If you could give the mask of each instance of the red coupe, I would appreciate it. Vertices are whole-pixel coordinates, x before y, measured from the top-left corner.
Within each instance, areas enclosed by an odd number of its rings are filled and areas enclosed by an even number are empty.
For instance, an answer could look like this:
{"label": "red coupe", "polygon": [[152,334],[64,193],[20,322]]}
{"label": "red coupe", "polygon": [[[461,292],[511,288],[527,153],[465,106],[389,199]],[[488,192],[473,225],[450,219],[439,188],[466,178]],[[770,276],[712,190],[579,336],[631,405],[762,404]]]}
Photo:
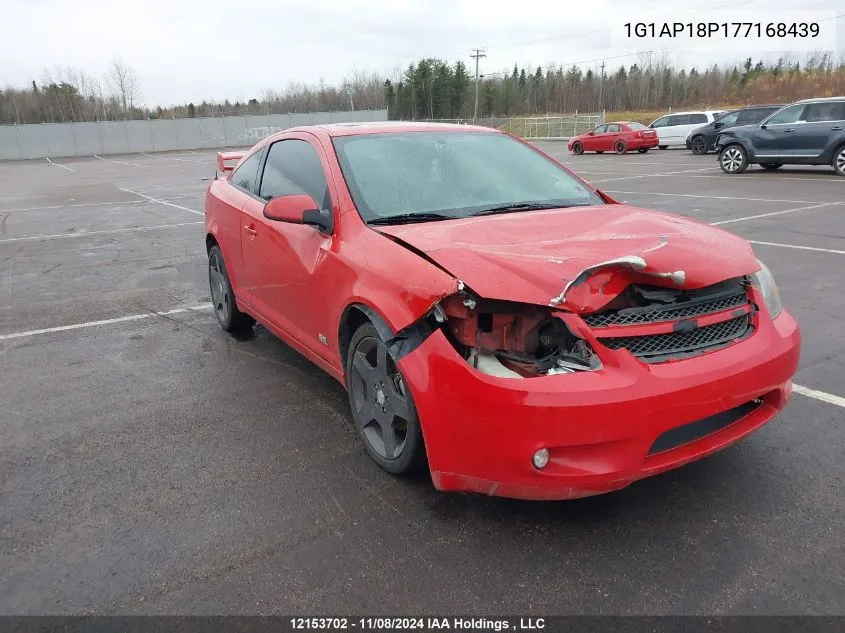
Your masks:
{"label": "red coupe", "polygon": [[635,150],[641,153],[646,153],[650,148],[657,147],[659,142],[657,132],[637,122],[620,121],[601,125],[586,133],[572,138],[568,144],[568,149],[575,154],[582,154],[586,151],[593,151],[600,153],[607,151],[613,151],[620,155]]}
{"label": "red coupe", "polygon": [[348,392],[352,418],[368,455],[384,470],[398,475],[427,466],[436,488],[528,499],[566,499],[604,493],[716,452],[765,424],[786,405],[799,358],[800,336],[796,321],[782,307],[773,277],[744,239],[693,219],[619,204],[532,145],[495,130],[470,126],[388,122],[298,127],[267,137],[247,152],[218,155],[219,174],[208,187],[205,210],[210,289],[218,322],[227,332],[260,323],[339,381]]}

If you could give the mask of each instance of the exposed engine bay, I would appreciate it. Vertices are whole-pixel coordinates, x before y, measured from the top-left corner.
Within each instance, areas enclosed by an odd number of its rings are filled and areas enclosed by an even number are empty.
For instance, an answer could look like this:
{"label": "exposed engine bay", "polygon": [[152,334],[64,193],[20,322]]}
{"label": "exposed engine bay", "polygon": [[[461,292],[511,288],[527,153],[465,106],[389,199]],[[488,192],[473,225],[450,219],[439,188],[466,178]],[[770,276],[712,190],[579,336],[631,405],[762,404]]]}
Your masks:
{"label": "exposed engine bay", "polygon": [[443,301],[440,305],[445,332],[457,349],[472,366],[491,375],[516,378],[594,370],[601,367],[600,361],[587,342],[575,336],[561,319],[552,315],[548,308],[504,301],[469,298],[461,295],[455,295]]}

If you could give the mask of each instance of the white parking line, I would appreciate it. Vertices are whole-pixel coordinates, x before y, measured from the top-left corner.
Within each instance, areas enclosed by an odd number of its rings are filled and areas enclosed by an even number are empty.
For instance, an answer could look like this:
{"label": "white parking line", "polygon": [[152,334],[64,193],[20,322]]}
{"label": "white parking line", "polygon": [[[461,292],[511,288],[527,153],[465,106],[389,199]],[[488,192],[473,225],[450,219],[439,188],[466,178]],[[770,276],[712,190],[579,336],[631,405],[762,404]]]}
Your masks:
{"label": "white parking line", "polygon": [[811,251],[845,255],[845,250],[839,250],[816,247],[769,242],[754,240],[747,240],[749,243],[768,246]]}
{"label": "white parking line", "polygon": [[52,166],[59,167],[68,171],[74,172],[77,171],[73,169],[61,164],[55,163],[48,157],[46,159],[48,163]]}
{"label": "white parking line", "polygon": [[129,166],[140,167],[146,167],[146,165],[139,164],[135,163],[131,163],[104,158],[100,156],[95,154],[94,157],[102,161],[125,165]]}
{"label": "white parking line", "polygon": [[601,189],[606,193],[615,194],[654,196],[684,197],[693,198],[727,200],[732,200],[779,203],[810,204],[814,204],[814,201],[774,199],[749,198],[745,197],[727,196],[715,196],[691,194],[673,193],[642,192],[638,191],[621,191]]}
{"label": "white parking line", "polygon": [[198,163],[205,163],[209,161],[192,160],[167,156],[161,156],[140,152],[141,155],[160,160],[169,160],[181,162]]}
{"label": "white parking line", "polygon": [[623,177],[606,179],[593,179],[592,182],[608,182],[640,178],[657,177],[685,174],[693,172],[712,171],[714,168],[701,168],[697,169],[685,170],[680,171],[657,173],[649,173]]}
{"label": "white parking line", "polygon": [[730,219],[711,223],[711,225],[716,226],[733,223],[762,218],[787,214],[842,204],[839,202],[830,202],[828,203],[822,203],[809,206],[800,207],[784,210]]}
{"label": "white parking line", "polygon": [[18,212],[50,210],[76,208],[95,206],[103,206],[127,204],[147,203],[147,200],[130,200],[126,201],[116,201],[89,203],[80,203],[35,207],[0,209],[0,213],[13,212]]}
{"label": "white parking line", "polygon": [[[786,174],[779,174],[778,181],[787,180],[822,182],[836,182],[845,184],[845,178],[835,178],[813,177],[809,178],[803,177],[793,177]],[[772,180],[772,176],[759,176],[744,174],[740,176],[736,176],[737,180],[760,179]],[[699,175],[683,176],[690,178],[724,178],[726,174],[722,174],[718,175]]]}
{"label": "white parking line", "polygon": [[799,394],[841,407],[845,408],[845,398],[824,392],[798,385],[793,385],[793,391]]}
{"label": "white parking line", "polygon": [[195,210],[160,199],[154,198],[146,195],[139,192],[123,188],[119,190],[139,196],[153,202],[190,212],[195,214],[204,216],[204,212]]}
{"label": "white parking line", "polygon": [[74,233],[59,234],[32,236],[17,237],[0,239],[0,243],[57,239],[76,238],[130,232],[138,232],[194,225],[205,224],[201,221],[148,226],[132,227],[117,229],[93,231]]}
{"label": "white parking line", "polygon": [[80,323],[69,325],[13,333],[0,335],[0,341],[33,336],[44,334],[73,330],[117,323],[140,320],[158,316],[168,316],[174,314],[182,313],[193,310],[204,310],[212,307],[212,303],[206,303],[188,307],[158,312],[149,312],[108,319]]}

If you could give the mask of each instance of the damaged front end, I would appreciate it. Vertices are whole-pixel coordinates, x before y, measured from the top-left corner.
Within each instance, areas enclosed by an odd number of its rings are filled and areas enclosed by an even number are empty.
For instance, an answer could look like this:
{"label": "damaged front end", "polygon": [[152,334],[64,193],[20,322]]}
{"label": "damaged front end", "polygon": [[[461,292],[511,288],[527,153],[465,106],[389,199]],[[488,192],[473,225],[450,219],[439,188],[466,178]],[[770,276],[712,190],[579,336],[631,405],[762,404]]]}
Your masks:
{"label": "damaged front end", "polygon": [[569,327],[561,313],[548,307],[480,298],[459,282],[459,292],[438,302],[426,316],[414,325],[400,332],[394,337],[391,351],[397,358],[405,355],[438,328],[468,364],[482,373],[500,378],[524,378],[596,370],[602,367],[601,361],[588,342]]}

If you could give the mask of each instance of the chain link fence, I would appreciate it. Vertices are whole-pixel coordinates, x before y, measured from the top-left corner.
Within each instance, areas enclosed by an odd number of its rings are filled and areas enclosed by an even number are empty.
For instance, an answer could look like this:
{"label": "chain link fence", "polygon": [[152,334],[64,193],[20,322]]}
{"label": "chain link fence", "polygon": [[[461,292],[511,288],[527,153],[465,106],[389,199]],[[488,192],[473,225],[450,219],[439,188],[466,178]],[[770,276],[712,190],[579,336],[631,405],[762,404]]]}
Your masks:
{"label": "chain link fence", "polygon": [[521,117],[479,117],[474,120],[470,118],[436,119],[418,119],[418,121],[464,125],[477,125],[499,129],[529,140],[568,140],[574,136],[585,133],[602,124],[604,120],[604,113],[586,114],[580,113],[555,116]]}
{"label": "chain link fence", "polygon": [[302,125],[353,122],[387,121],[387,110],[360,110],[355,111],[299,113],[170,119],[28,124],[0,126],[0,160],[52,158],[214,148],[249,147],[264,137],[281,130]]}

